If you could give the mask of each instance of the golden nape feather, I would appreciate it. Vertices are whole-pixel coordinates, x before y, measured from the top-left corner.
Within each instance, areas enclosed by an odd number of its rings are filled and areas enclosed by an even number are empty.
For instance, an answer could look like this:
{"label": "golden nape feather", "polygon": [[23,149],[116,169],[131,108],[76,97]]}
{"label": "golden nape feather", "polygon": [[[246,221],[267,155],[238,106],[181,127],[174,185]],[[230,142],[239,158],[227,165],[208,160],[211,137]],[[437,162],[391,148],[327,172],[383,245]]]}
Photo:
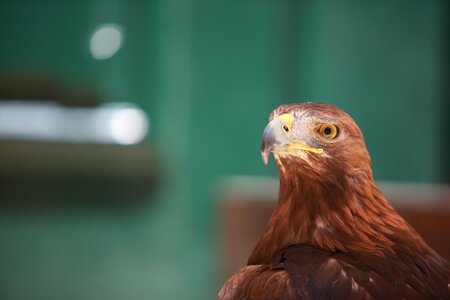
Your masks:
{"label": "golden nape feather", "polygon": [[374,181],[371,168],[371,161],[360,129],[347,113],[331,105],[311,103],[282,105],[271,113],[269,123],[264,131],[262,145],[262,158],[266,163],[271,152],[278,167],[280,184],[278,204],[264,232],[257,243],[246,266],[228,280],[219,292],[218,299],[224,300],[239,299],[450,299],[450,264],[433,251],[384,198]]}

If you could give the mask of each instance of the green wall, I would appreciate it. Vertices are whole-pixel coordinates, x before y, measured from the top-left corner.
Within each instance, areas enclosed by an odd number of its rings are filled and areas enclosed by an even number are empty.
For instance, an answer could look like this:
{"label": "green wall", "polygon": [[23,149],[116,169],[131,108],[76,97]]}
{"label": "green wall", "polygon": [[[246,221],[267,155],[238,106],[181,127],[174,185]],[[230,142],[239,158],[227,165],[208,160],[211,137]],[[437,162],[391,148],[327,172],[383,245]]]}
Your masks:
{"label": "green wall", "polygon": [[310,9],[310,29],[301,41],[305,54],[300,58],[301,79],[300,92],[301,98],[320,99],[333,102],[349,111],[359,123],[365,135],[368,146],[373,158],[375,174],[377,178],[391,180],[424,181],[435,181],[440,180],[441,159],[439,149],[442,145],[441,133],[438,129],[447,115],[441,113],[444,101],[448,101],[446,93],[446,82],[442,77],[448,55],[443,52],[448,39],[444,40],[442,12],[444,6],[442,2],[400,1],[367,4],[363,2],[346,1],[338,3],[331,1],[318,1]]}
{"label": "green wall", "polygon": [[[23,72],[53,76],[71,87],[87,86],[97,91],[107,101],[128,101],[138,103],[148,113],[152,126],[148,142],[157,153],[161,171],[161,194],[138,211],[113,212],[106,207],[104,211],[70,207],[54,210],[26,212],[2,209],[0,219],[0,299],[212,299],[220,283],[215,279],[216,243],[215,184],[227,174],[276,175],[274,166],[264,167],[259,154],[260,137],[270,111],[282,103],[308,100],[335,104],[347,110],[361,126],[373,159],[376,179],[433,182],[443,181],[448,170],[441,162],[445,159],[447,139],[442,139],[442,126],[449,129],[447,97],[448,37],[444,32],[448,21],[444,1],[384,1],[372,2],[350,1],[210,1],[203,0],[125,1],[0,1],[0,73]],[[103,61],[93,61],[88,50],[89,34],[103,22],[117,22],[126,29],[125,44],[113,58]]]}

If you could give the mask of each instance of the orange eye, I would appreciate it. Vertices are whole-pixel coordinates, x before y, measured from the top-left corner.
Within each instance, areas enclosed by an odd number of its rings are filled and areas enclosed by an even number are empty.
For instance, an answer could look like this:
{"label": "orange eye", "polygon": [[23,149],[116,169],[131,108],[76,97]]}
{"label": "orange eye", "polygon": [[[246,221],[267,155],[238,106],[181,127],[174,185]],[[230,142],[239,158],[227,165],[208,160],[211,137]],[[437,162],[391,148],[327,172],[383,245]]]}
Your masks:
{"label": "orange eye", "polygon": [[319,128],[319,133],[324,137],[328,139],[335,139],[338,133],[338,127],[333,124],[322,124]]}

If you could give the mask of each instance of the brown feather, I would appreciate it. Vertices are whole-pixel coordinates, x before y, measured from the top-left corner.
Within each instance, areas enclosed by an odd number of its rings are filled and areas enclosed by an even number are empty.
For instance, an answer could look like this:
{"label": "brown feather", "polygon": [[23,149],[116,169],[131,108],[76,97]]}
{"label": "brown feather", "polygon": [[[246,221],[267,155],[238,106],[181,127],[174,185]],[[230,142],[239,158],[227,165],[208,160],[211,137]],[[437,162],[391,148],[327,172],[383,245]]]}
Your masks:
{"label": "brown feather", "polygon": [[255,265],[246,267],[242,269],[228,280],[218,295],[218,299],[226,300],[227,299],[258,300],[268,299],[295,299],[296,293],[293,287],[288,272],[280,265],[274,264],[270,266],[266,265]]}
{"label": "brown feather", "polygon": [[[248,262],[249,266],[233,276],[222,289],[219,299],[281,299],[287,295],[279,292],[282,287],[291,292],[291,285],[296,292],[290,299],[450,299],[450,268],[448,262],[434,252],[392,207],[380,192],[373,179],[370,160],[361,131],[351,118],[345,112],[329,105],[307,103],[282,106],[272,113],[271,118],[290,111],[297,118],[309,118],[330,119],[339,124],[342,134],[341,140],[326,145],[326,155],[305,152],[306,158],[281,154],[274,154],[279,171],[280,184],[278,205],[250,257]],[[257,295],[262,298],[238,298],[229,295]],[[265,298],[270,291],[277,291],[272,298]]]}

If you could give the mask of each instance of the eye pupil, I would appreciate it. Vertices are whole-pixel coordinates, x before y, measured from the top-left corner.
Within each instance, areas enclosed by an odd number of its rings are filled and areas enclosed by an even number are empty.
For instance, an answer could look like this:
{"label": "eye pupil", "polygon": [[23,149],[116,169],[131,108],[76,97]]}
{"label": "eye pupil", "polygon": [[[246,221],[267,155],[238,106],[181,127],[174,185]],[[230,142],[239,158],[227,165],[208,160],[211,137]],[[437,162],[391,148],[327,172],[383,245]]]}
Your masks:
{"label": "eye pupil", "polygon": [[333,124],[323,124],[319,127],[318,131],[322,136],[328,139],[335,139],[338,134],[338,127]]}
{"label": "eye pupil", "polygon": [[286,125],[284,125],[283,128],[286,132],[289,132],[289,127]]}

